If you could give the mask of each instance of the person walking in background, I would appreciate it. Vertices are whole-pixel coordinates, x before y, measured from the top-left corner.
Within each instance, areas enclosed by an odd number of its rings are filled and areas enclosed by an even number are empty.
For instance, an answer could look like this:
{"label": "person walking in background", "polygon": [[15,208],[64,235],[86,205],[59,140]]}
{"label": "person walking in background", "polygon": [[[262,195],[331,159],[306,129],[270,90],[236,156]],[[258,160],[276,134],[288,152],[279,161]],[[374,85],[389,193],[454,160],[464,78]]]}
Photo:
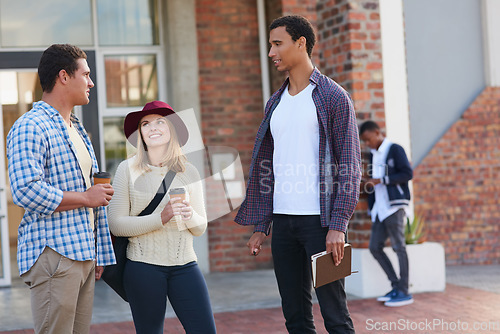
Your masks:
{"label": "person walking in background", "polygon": [[[311,255],[324,251],[331,252],[334,261],[337,266],[343,257],[348,222],[358,202],[361,173],[360,146],[354,108],[347,92],[313,66],[311,59],[312,50],[315,43],[315,34],[310,22],[300,16],[284,16],[273,21],[270,27],[270,50],[268,55],[279,72],[288,72],[288,77],[280,89],[272,95],[266,106],[264,119],[259,128],[251,162],[246,196],[235,219],[237,223],[244,225],[255,225],[254,232],[247,245],[252,255],[257,256],[266,237],[270,232],[272,221],[272,256],[288,333],[316,333],[312,313],[312,290]],[[353,324],[347,307],[344,278],[315,289],[326,329],[330,333],[354,333]]]}
{"label": "person walking in background", "polygon": [[[410,202],[410,192],[408,183],[413,177],[412,168],[404,150],[400,145],[393,143],[385,137],[376,123],[372,121],[365,121],[360,128],[360,137],[371,150],[370,158],[371,166],[371,178],[365,181],[368,186],[374,186],[368,197],[369,208],[372,221],[372,227],[369,248],[373,256],[377,260],[391,282],[392,290],[385,295],[376,299],[379,301],[384,302],[386,306],[396,307],[410,304],[414,301],[412,296],[409,292],[409,269],[404,232],[406,211]],[[398,258],[400,270],[400,277],[398,278],[390,261],[383,249],[387,238],[390,239],[392,247]]]}
{"label": "person walking in background", "polygon": [[[180,118],[167,103],[159,101],[148,102],[141,111],[129,113],[124,120],[124,132],[129,142],[137,147],[137,153],[119,165],[114,178],[115,195],[109,206],[110,229],[114,235],[129,237],[124,275],[124,287],[131,309],[137,333],[151,334],[162,333],[167,303],[167,297],[187,333],[216,333],[215,324],[205,280],[197,264],[197,259],[193,246],[193,236],[200,236],[206,231],[207,224],[202,185],[197,169],[187,161],[181,149],[188,139],[188,130]],[[169,189],[182,188],[186,196],[184,201],[170,195],[164,197],[151,215],[138,216],[154,197],[165,176],[170,171],[176,172]]]}
{"label": "person walking in background", "polygon": [[34,103],[32,109],[17,120],[10,130],[7,139],[8,168],[13,200],[15,204],[26,209],[18,230],[17,258],[21,277],[30,288],[35,333],[88,333],[90,329],[94,292],[95,280],[100,278],[104,266],[114,264],[114,254],[108,229],[105,207],[113,196],[113,187],[108,184],[92,185],[91,175],[98,170],[98,164],[89,138],[81,123],[72,112],[73,106],[89,104],[89,90],[94,86],[84,52],[76,46],[55,44],[44,51],[39,64],[38,73],[43,92],[41,101]]}

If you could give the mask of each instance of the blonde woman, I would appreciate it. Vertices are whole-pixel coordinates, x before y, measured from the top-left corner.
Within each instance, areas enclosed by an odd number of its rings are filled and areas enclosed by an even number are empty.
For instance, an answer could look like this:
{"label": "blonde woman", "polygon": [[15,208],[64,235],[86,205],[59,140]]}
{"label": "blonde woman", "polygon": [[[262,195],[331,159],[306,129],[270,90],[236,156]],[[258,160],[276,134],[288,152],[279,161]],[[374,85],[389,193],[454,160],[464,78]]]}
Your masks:
{"label": "blonde woman", "polygon": [[[111,232],[115,235],[129,237],[124,277],[124,286],[131,309],[137,333],[162,333],[166,309],[167,297],[187,333],[216,333],[215,325],[206,284],[196,262],[197,258],[193,248],[193,237],[202,235],[206,230],[207,222],[200,177],[195,167],[188,162],[181,149],[188,139],[188,131],[184,123],[168,104],[160,101],[148,102],[141,111],[130,113],[125,117],[124,132],[130,143],[137,147],[137,153],[120,164],[116,172],[113,183],[115,194],[109,206],[109,223]],[[145,216],[137,216],[150,203],[166,174],[171,170],[176,172],[169,189],[180,188],[185,189],[186,199],[170,198],[167,193],[153,213]]]}

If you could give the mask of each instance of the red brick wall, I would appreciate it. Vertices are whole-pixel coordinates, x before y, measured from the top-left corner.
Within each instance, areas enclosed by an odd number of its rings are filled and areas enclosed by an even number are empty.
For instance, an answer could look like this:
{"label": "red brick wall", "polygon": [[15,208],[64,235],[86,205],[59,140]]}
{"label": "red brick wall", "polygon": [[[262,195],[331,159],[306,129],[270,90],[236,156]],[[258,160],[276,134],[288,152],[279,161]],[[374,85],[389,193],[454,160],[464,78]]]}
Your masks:
{"label": "red brick wall", "polygon": [[[384,96],[383,87],[380,21],[378,0],[357,0],[353,1],[343,0],[319,0],[317,6],[317,15],[319,42],[316,50],[320,55],[320,70],[326,75],[332,78],[349,92],[354,102],[357,118],[361,121],[370,119],[376,121],[383,129],[385,125]],[[367,213],[367,202],[366,195],[362,195],[356,211],[349,225],[349,242],[355,247],[368,247],[371,223]],[[365,155],[363,164],[367,165],[367,160]],[[362,148],[366,153],[366,147],[362,144]]]}
{"label": "red brick wall", "polygon": [[[257,17],[257,9],[255,1],[239,0],[197,0],[196,5],[199,64],[199,80],[203,134],[206,145],[218,145],[234,147],[240,154],[244,171],[248,173],[249,166],[255,135],[263,115]],[[246,243],[254,230],[250,227],[243,227],[236,224],[233,220],[236,211],[210,223],[208,227],[211,271],[232,271],[247,270],[271,266],[270,259],[269,243],[257,258],[248,255]],[[210,196],[207,196],[207,210],[212,205]]]}
{"label": "red brick wall", "polygon": [[500,169],[500,87],[489,87],[482,92],[461,117],[444,135],[420,164],[415,168],[414,191],[415,212],[423,215],[426,220],[427,240],[440,242],[445,248],[447,264],[500,264],[500,185],[499,181]]}

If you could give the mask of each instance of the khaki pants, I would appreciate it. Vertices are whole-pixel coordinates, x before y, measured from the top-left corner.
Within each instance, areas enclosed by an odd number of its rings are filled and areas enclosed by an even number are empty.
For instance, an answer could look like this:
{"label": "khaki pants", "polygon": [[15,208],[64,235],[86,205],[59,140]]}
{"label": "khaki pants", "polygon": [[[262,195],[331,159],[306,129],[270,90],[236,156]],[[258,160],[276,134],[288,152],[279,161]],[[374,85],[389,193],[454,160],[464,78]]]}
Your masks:
{"label": "khaki pants", "polygon": [[63,334],[74,333],[89,333],[92,314],[95,280],[95,262],[91,260],[82,262],[69,259],[61,255],[47,246],[36,262],[29,271],[22,275],[24,282],[30,287],[31,297],[31,304],[35,333],[59,333]]}

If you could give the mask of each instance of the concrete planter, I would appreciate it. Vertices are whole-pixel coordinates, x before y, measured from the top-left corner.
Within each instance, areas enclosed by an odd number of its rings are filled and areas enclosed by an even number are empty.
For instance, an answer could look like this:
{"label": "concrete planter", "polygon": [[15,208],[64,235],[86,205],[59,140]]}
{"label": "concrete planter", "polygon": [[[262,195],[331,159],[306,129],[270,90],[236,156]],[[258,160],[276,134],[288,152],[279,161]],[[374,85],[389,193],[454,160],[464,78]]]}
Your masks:
{"label": "concrete planter", "polygon": [[[407,245],[407,252],[409,260],[409,284],[410,293],[444,291],[446,283],[445,268],[445,253],[442,245],[434,242],[425,242],[421,244]],[[352,250],[352,271],[360,271],[351,275],[346,278],[346,292],[361,298],[366,298],[377,297],[385,294],[392,289],[386,275],[378,263],[373,257],[369,250],[365,248],[357,248]],[[389,247],[385,247],[384,250],[393,264],[396,272],[399,276],[399,264],[395,252]]]}

